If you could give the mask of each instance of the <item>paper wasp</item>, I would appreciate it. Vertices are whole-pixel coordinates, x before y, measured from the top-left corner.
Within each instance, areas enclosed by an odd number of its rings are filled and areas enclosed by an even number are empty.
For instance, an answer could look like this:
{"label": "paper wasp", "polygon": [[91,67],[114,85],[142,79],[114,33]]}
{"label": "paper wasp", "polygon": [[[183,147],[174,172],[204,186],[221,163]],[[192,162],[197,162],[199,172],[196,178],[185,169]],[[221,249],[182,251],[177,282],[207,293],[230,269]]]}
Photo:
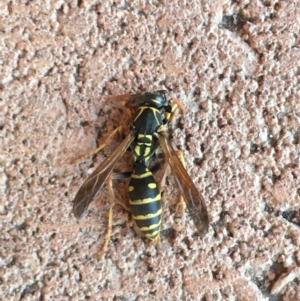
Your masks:
{"label": "paper wasp", "polygon": [[167,125],[174,116],[176,110],[180,104],[178,100],[170,95],[175,102],[172,107],[167,98],[168,93],[164,90],[159,91],[143,93],[131,96],[138,102],[138,107],[132,122],[129,135],[124,139],[108,158],[99,165],[96,169],[85,181],[80,188],[73,202],[73,212],[76,218],[80,219],[85,215],[90,204],[101,187],[108,180],[108,185],[110,204],[108,230],[104,245],[101,250],[101,256],[106,249],[110,237],[112,224],[113,207],[115,202],[112,185],[112,179],[122,178],[123,174],[113,174],[112,172],[116,164],[122,157],[129,147],[133,154],[133,171],[129,174],[124,172],[124,177],[130,176],[129,191],[129,202],[134,221],[142,233],[148,238],[155,241],[159,241],[160,237],[161,219],[162,210],[161,201],[161,192],[154,178],[153,173],[148,167],[151,160],[160,145],[162,148],[166,163],[175,179],[180,193],[183,198],[200,236],[207,234],[209,223],[208,215],[204,199],[197,189],[180,159],[177,151],[175,151],[167,137]]}

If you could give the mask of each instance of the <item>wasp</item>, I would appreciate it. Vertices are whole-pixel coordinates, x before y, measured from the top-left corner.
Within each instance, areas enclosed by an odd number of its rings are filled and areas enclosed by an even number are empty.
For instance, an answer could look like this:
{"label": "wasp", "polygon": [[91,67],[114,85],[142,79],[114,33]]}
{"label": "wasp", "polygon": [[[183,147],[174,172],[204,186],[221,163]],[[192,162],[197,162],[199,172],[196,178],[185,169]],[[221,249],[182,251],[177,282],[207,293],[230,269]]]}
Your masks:
{"label": "wasp", "polygon": [[[167,126],[175,115],[176,110],[181,106],[180,102],[165,90],[158,90],[160,91],[149,92],[133,95],[132,98],[136,100],[138,107],[135,113],[130,129],[130,133],[126,137],[106,160],[101,163],[95,170],[85,181],[80,188],[73,202],[73,211],[74,215],[77,219],[81,219],[86,213],[89,206],[97,193],[107,180],[110,203],[108,227],[105,241],[99,256],[103,254],[107,247],[110,238],[112,225],[113,209],[115,202],[113,193],[112,180],[130,176],[129,189],[129,204],[133,219],[138,229],[148,238],[155,241],[160,241],[160,235],[162,216],[161,193],[160,188],[153,175],[153,171],[149,167],[150,162],[154,156],[159,147],[162,149],[166,167],[170,169],[181,195],[182,202],[186,204],[199,234],[202,238],[207,233],[209,225],[208,215],[205,200],[199,192],[185,168],[183,158],[173,147],[168,139],[167,130]],[[114,174],[113,170],[116,164],[122,157],[129,147],[133,155],[133,171],[129,173],[118,174]],[[171,106],[168,96],[169,94],[175,103]]]}

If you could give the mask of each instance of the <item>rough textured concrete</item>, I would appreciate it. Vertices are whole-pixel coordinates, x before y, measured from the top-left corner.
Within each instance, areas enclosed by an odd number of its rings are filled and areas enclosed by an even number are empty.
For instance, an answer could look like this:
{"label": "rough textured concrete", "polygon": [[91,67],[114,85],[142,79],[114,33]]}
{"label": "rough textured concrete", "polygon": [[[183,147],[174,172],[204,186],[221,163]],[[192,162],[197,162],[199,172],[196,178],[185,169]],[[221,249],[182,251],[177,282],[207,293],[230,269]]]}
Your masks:
{"label": "rough textured concrete", "polygon": [[[1,141],[0,162],[0,217],[1,221],[0,266],[0,300],[250,300],[300,300],[300,215],[299,211],[300,191],[300,127],[300,1],[127,1],[58,1],[4,1],[0,5],[0,129]],[[157,246],[137,235],[129,223],[130,216],[122,207],[116,206],[112,237],[106,253],[101,260],[94,259],[105,236],[108,210],[106,187],[102,189],[84,219],[78,222],[71,213],[71,201],[86,177],[121,141],[119,136],[99,155],[75,165],[72,161],[96,147],[119,125],[128,126],[123,102],[106,103],[107,96],[164,88],[171,90],[188,108],[187,116],[179,117],[170,135],[173,145],[183,150],[190,175],[206,200],[211,221],[210,231],[201,242],[187,211],[183,216],[175,212],[179,194],[174,193],[174,180],[170,176],[164,192],[164,218],[162,243]],[[127,181],[116,184],[117,198],[126,198]],[[120,168],[129,168],[130,153],[126,155]]]}

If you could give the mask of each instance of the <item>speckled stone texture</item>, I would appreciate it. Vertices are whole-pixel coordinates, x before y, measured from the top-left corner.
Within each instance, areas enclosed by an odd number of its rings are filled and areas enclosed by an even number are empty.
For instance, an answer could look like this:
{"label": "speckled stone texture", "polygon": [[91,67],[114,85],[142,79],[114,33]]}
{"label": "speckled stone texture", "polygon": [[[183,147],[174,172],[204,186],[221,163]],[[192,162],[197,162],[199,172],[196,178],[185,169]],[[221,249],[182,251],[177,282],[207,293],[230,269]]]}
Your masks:
{"label": "speckled stone texture", "polygon": [[[300,300],[300,170],[300,1],[228,1],[100,1],[2,0],[0,4],[0,200],[0,300],[44,301],[53,300],[201,300],[210,301],[233,300],[251,301],[255,300],[288,301]],[[106,185],[99,193],[85,218],[78,222],[71,213],[73,197],[88,174],[116,148],[122,137],[116,136],[104,151],[77,164],[73,161],[101,144],[117,126],[122,125],[126,134],[129,123],[125,108],[130,105],[123,101],[107,102],[107,96],[167,88],[184,103],[188,110],[186,116],[179,116],[169,134],[173,145],[184,152],[189,173],[206,200],[211,222],[209,232],[203,240],[199,238],[189,214],[176,212],[179,197],[174,185],[174,179],[170,175],[164,190],[162,242],[157,246],[136,234],[130,223],[130,215],[120,205],[115,208],[112,235],[107,251],[100,261],[95,258],[105,238],[109,205]],[[116,198],[126,200],[128,181],[115,182]],[[130,170],[131,153],[126,153],[118,170]]]}

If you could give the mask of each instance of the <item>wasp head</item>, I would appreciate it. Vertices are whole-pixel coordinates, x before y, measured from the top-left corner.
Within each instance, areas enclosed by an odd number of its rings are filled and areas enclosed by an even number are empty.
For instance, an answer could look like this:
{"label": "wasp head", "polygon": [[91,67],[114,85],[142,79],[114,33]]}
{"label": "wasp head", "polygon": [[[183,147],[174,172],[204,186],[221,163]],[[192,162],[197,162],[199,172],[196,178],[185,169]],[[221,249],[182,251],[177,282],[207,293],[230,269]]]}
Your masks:
{"label": "wasp head", "polygon": [[157,90],[159,91],[147,92],[146,92],[139,96],[139,105],[145,105],[157,108],[159,109],[168,104],[166,93],[167,95],[168,91],[166,90]]}

